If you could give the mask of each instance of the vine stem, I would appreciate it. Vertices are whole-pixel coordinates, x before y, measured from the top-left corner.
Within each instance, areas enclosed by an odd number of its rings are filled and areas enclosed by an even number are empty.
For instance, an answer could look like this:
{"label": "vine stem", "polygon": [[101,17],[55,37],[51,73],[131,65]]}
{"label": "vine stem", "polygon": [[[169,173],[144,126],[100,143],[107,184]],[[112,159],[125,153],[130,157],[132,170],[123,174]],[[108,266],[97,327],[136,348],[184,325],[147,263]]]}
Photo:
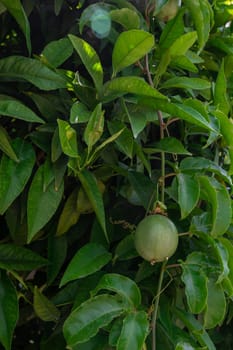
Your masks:
{"label": "vine stem", "polygon": [[167,262],[167,260],[165,260],[162,264],[159,279],[157,291],[156,298],[154,306],[154,310],[152,320],[152,350],[156,350],[156,331],[157,319],[158,311],[160,296],[162,288],[162,284],[164,275],[165,269]]}
{"label": "vine stem", "polygon": [[[165,152],[161,152],[161,202],[164,203],[165,191]],[[156,112],[158,113],[158,117],[160,126],[160,138],[161,140],[164,139],[164,125],[162,112],[159,110]]]}

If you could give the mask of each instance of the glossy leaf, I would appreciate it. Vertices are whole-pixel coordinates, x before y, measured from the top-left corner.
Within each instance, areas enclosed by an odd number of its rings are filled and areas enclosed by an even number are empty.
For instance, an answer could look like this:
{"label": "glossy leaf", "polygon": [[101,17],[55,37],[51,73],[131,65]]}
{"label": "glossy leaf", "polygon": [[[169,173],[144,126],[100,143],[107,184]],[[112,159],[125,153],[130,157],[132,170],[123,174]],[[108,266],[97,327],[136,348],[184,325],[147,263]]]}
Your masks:
{"label": "glossy leaf", "polygon": [[70,126],[68,122],[64,121],[65,120],[58,119],[57,122],[58,122],[59,134],[60,141],[63,153],[71,157],[77,158],[78,157],[78,153],[77,136],[75,129],[74,129]]}
{"label": "glossy leaf", "polygon": [[44,59],[50,65],[55,68],[60,66],[62,64],[71,56],[73,52],[73,48],[69,39],[67,38],[63,38],[55,41],[51,41],[48,45],[47,43],[40,56],[43,63]]}
{"label": "glossy leaf", "polygon": [[73,124],[80,123],[84,123],[88,121],[91,115],[91,113],[84,104],[78,101],[72,105],[70,112],[70,123]]}
{"label": "glossy leaf", "polygon": [[84,140],[88,147],[88,152],[89,154],[91,150],[94,145],[100,138],[103,132],[104,128],[104,111],[102,111],[102,105],[98,104],[92,113],[85,129],[84,134]]}
{"label": "glossy leaf", "polygon": [[226,250],[227,251],[228,259],[229,260],[225,261],[225,265],[227,263],[228,270],[227,279],[228,277],[230,281],[233,286],[233,245],[230,240],[224,237],[220,237],[219,240]]}
{"label": "glossy leaf", "polygon": [[1,115],[7,116],[13,118],[20,119],[28,122],[43,123],[45,122],[32,111],[32,110],[16,99],[6,95],[0,95],[0,111]]}
{"label": "glossy leaf", "polygon": [[231,200],[228,192],[225,186],[213,178],[206,176],[200,176],[199,179],[201,185],[201,189],[205,199],[209,202],[212,208],[212,226],[210,234],[214,237],[216,237],[224,234],[228,228],[231,222],[232,213],[231,204]]}
{"label": "glossy leaf", "polygon": [[163,30],[160,36],[159,43],[159,48],[162,52],[163,51],[169,48],[174,42],[177,39],[183,34],[184,30],[183,15],[184,15],[183,11],[180,11],[172,20],[168,21]]}
{"label": "glossy leaf", "polygon": [[47,268],[47,284],[50,286],[57,276],[66,258],[67,250],[67,242],[65,237],[57,237],[53,234],[50,234],[48,241],[48,260],[49,262]]}
{"label": "glossy leaf", "polygon": [[199,199],[200,191],[200,186],[198,181],[197,178],[191,175],[182,173],[178,173],[180,174],[177,174],[178,188],[178,203],[180,207],[181,211],[181,219],[183,219],[189,215],[195,207],[196,206]]}
{"label": "glossy leaf", "polygon": [[140,18],[136,12],[128,8],[120,8],[122,9],[117,9],[110,11],[111,20],[117,23],[118,23],[124,27],[124,29],[129,30],[134,29],[138,29],[140,25]]}
{"label": "glossy leaf", "polygon": [[192,154],[187,150],[185,149],[183,145],[179,140],[174,137],[167,137],[163,139],[162,139],[159,141],[149,145],[151,146],[149,147],[144,149],[146,153],[150,153],[151,154],[159,152],[163,152],[175,154],[190,155]]}
{"label": "glossy leaf", "polygon": [[184,2],[187,7],[189,10],[193,19],[197,32],[198,36],[199,50],[201,51],[205,45],[209,37],[210,32],[213,22],[212,24],[213,18],[213,12],[211,6],[208,1],[209,0],[185,0]]}
{"label": "glossy leaf", "polygon": [[27,17],[23,7],[20,1],[21,0],[10,0],[12,1],[5,0],[1,0],[1,2],[6,8],[13,17],[14,17],[25,36],[27,46],[29,54],[30,56],[31,54],[31,46],[30,29],[30,25]]}
{"label": "glossy leaf", "polygon": [[40,319],[46,322],[57,322],[60,316],[60,312],[59,311],[53,303],[43,294],[41,292],[37,287],[34,288],[33,303],[33,307],[36,314]]}
{"label": "glossy leaf", "polygon": [[59,236],[67,232],[72,226],[76,224],[79,218],[80,214],[80,213],[77,209],[77,207],[78,189],[76,188],[69,196],[66,201],[58,221],[57,232],[55,233]]}
{"label": "glossy leaf", "polygon": [[206,309],[204,313],[204,325],[206,329],[210,329],[222,324],[226,311],[226,301],[224,293],[222,286],[211,279],[209,279],[208,286],[208,293],[207,304]]}
{"label": "glossy leaf", "polygon": [[106,226],[105,219],[105,213],[103,200],[102,195],[95,177],[91,172],[85,169],[78,173],[78,177],[86,193],[86,194],[90,201],[94,210],[101,227],[102,227],[104,233],[107,240],[108,241]]}
{"label": "glossy leaf", "polygon": [[182,280],[185,285],[185,293],[187,298],[187,302],[190,310],[193,314],[199,314],[205,308],[207,301],[207,284],[208,280],[207,277],[198,265],[189,264],[188,258],[185,263],[182,264]]}
{"label": "glossy leaf", "polygon": [[32,146],[28,143],[21,139],[17,139],[12,142],[12,146],[16,155],[19,160],[17,163],[9,158],[5,155],[3,155],[1,160],[0,167],[0,214],[3,214],[6,210],[18,196],[23,190],[31,175],[35,160],[35,154]]}
{"label": "glossy leaf", "polygon": [[209,350],[216,350],[216,348],[210,337],[201,324],[196,318],[195,316],[190,313],[184,311],[180,309],[176,308],[177,309],[173,309],[174,314],[179,318],[188,329],[201,346],[205,347]]}
{"label": "glossy leaf", "polygon": [[133,136],[131,132],[128,128],[125,127],[125,124],[120,121],[116,120],[112,121],[107,122],[108,128],[112,136],[120,131],[120,135],[116,138],[116,144],[119,148],[121,152],[130,158],[132,158],[133,152],[134,141]]}
{"label": "glossy leaf", "polygon": [[30,242],[38,231],[44,227],[54,214],[58,207],[62,198],[63,192],[63,182],[57,190],[55,188],[55,184],[54,179],[45,190],[44,185],[44,177],[45,165],[41,165],[34,176],[29,190],[27,204],[28,228],[28,242]]}
{"label": "glossy leaf", "polygon": [[148,207],[150,207],[150,203],[152,203],[155,195],[156,187],[155,185],[150,179],[140,172],[130,171],[128,174],[129,182],[130,182],[140,201],[140,204],[147,210]]}
{"label": "glossy leaf", "polygon": [[29,271],[45,265],[47,265],[48,261],[44,258],[39,255],[35,252],[26,248],[9,243],[5,243],[7,244],[0,244],[0,268],[4,269],[9,270]]}
{"label": "glossy leaf", "polygon": [[68,345],[72,347],[75,345],[86,341],[95,335],[96,335],[99,329],[109,324],[113,319],[121,314],[125,311],[126,306],[122,300],[114,296],[103,294],[90,299],[85,302],[79,307],[72,312],[68,317],[65,322],[63,328],[64,335]]}
{"label": "glossy leaf", "polygon": [[175,88],[188,89],[201,90],[210,89],[211,85],[209,81],[203,79],[197,78],[180,77],[176,77],[165,81],[162,85],[161,88],[164,89]]}
{"label": "glossy leaf", "polygon": [[214,162],[206,158],[202,157],[187,157],[182,160],[180,164],[180,170],[183,172],[187,172],[193,174],[193,172],[201,173],[206,172],[210,172],[216,174],[225,181],[231,185],[232,183],[231,177],[229,176],[225,170]]}
{"label": "glossy leaf", "polygon": [[118,72],[137,61],[147,54],[152,48],[154,44],[154,36],[147,32],[141,30],[135,29],[134,29],[121,33],[118,37],[114,46],[112,55],[113,75],[115,76]]}
{"label": "glossy leaf", "polygon": [[94,243],[88,243],[81,248],[74,256],[70,262],[62,278],[60,285],[61,286],[73,280],[87,276],[99,270],[111,260],[111,254],[101,245]]}
{"label": "glossy leaf", "polygon": [[125,276],[118,274],[113,273],[109,274],[105,274],[100,280],[95,289],[91,292],[91,296],[95,296],[100,290],[106,290],[119,294],[121,297],[126,299],[128,303],[132,305],[132,307],[137,307],[140,305],[141,301],[141,294],[139,289],[135,282],[129,278]]}
{"label": "glossy leaf", "polygon": [[197,38],[197,34],[196,31],[191,31],[180,36],[173,42],[169,49],[169,54],[171,58],[177,56],[185,55],[188,50],[189,49],[190,49],[195,42]]}
{"label": "glossy leaf", "polygon": [[157,90],[149,85],[145,80],[139,77],[133,76],[130,76],[126,77],[121,77],[113,79],[108,82],[104,85],[104,91],[103,95],[105,99],[110,100],[111,100],[128,93],[135,94],[152,97],[160,99],[167,99],[165,95],[162,94]]}
{"label": "glossy leaf", "polygon": [[103,69],[99,58],[96,52],[95,51],[87,42],[80,38],[69,33],[68,37],[70,40],[74,48],[80,57],[85,67],[92,78],[94,82],[96,88],[99,93],[102,90],[103,80]]}
{"label": "glossy leaf", "polygon": [[11,56],[4,58],[0,59],[0,81],[13,81],[17,80],[24,81],[26,80],[42,90],[52,90],[66,87],[66,80],[60,75],[47,67],[39,61],[34,59],[21,56]]}
{"label": "glossy leaf", "polygon": [[146,312],[142,311],[136,311],[138,312],[130,313],[124,318],[123,322],[123,326],[117,344],[117,350],[129,350],[133,349],[138,350],[143,349],[143,346],[144,342],[149,330],[149,321],[148,321]]}
{"label": "glossy leaf", "polygon": [[5,128],[3,128],[0,124],[0,150],[6,154],[12,160],[16,162],[20,162],[19,161],[18,157],[17,157],[15,152],[11,145],[11,141],[9,136]]}
{"label": "glossy leaf", "polygon": [[10,280],[5,273],[0,271],[0,320],[1,324],[0,331],[0,341],[3,345],[6,350],[11,350],[11,345],[14,331],[19,315],[17,293],[13,285]]}

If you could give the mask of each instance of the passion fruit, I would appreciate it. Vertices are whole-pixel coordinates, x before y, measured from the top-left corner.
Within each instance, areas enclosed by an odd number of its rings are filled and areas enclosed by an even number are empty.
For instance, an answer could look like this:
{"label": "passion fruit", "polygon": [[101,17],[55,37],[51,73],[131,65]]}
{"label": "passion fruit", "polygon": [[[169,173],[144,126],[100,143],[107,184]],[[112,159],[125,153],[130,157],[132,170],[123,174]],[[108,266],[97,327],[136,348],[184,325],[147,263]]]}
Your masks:
{"label": "passion fruit", "polygon": [[176,250],[178,245],[178,233],[176,227],[172,221],[168,217],[161,215],[158,214],[145,217],[138,225],[136,229],[135,236],[135,247],[139,255],[152,264],[156,262],[160,262],[165,260],[172,256]]}

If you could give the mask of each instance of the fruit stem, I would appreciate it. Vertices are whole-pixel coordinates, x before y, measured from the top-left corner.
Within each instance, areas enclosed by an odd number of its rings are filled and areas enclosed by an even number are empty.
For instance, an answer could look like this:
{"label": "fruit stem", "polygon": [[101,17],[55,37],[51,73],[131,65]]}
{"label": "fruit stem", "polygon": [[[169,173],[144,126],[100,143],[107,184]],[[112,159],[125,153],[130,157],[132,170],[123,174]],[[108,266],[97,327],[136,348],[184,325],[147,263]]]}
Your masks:
{"label": "fruit stem", "polygon": [[165,269],[167,263],[167,259],[164,261],[163,262],[161,268],[159,279],[157,290],[156,298],[154,306],[154,309],[152,321],[152,350],[156,350],[156,327],[158,311],[160,296],[162,288],[162,284],[164,275]]}

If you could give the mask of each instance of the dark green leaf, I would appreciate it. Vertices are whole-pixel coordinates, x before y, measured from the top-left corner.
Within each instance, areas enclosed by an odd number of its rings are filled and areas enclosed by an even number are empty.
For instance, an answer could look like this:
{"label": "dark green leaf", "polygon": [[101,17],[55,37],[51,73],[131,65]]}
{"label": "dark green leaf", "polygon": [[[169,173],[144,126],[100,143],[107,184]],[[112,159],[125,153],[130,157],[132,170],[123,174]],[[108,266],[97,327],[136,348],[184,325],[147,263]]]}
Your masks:
{"label": "dark green leaf", "polygon": [[125,311],[126,306],[122,300],[114,296],[103,294],[90,299],[85,302],[71,313],[66,320],[63,327],[64,335],[68,345],[73,347],[75,345],[86,341],[95,335],[96,335],[99,329],[109,324],[114,318],[118,316]]}
{"label": "dark green leaf", "polygon": [[131,132],[128,128],[125,127],[125,124],[120,121],[116,120],[112,121],[107,122],[108,128],[112,136],[120,132],[120,135],[116,139],[116,143],[119,148],[121,152],[128,156],[130,158],[132,158],[134,142],[133,136]]}
{"label": "dark green leaf", "polygon": [[30,250],[23,247],[8,243],[9,244],[0,244],[0,268],[8,270],[16,270],[29,271],[45,265],[47,265],[48,261],[47,260],[36,253]]}
{"label": "dark green leaf", "polygon": [[4,58],[0,59],[0,81],[24,81],[28,81],[37,87],[42,90],[52,90],[66,87],[67,83],[65,79],[57,73],[47,67],[41,62],[37,60],[21,56],[11,56]]}
{"label": "dark green leaf", "polygon": [[125,276],[119,274],[115,274],[114,273],[110,274],[105,274],[100,280],[98,284],[95,289],[91,292],[91,296],[95,296],[100,290],[108,290],[112,292],[114,292],[120,295],[121,297],[126,299],[133,307],[137,307],[140,305],[141,301],[141,294],[139,289],[135,282],[129,278]]}
{"label": "dark green leaf", "polygon": [[89,154],[93,146],[100,138],[103,132],[104,128],[104,111],[102,111],[102,104],[98,104],[92,113],[85,129],[84,134],[84,140],[88,147],[88,152]]}
{"label": "dark green leaf", "polygon": [[146,312],[142,311],[136,311],[138,312],[130,313],[124,318],[123,322],[123,326],[117,344],[117,350],[139,350],[143,348],[143,345],[149,330],[149,321],[148,321]]}
{"label": "dark green leaf", "polygon": [[177,39],[183,34],[184,30],[183,15],[184,15],[183,11],[180,11],[177,16],[175,16],[172,20],[168,21],[162,32],[160,36],[159,47],[161,51],[165,51],[164,50],[169,48],[174,42]]}
{"label": "dark green leaf", "polygon": [[96,179],[94,175],[89,171],[85,169],[78,173],[78,177],[83,187],[86,194],[89,199],[94,210],[98,220],[105,234],[107,240],[108,242],[105,219],[105,213],[103,200],[101,191],[100,190]]}
{"label": "dark green leaf", "polygon": [[32,181],[29,191],[27,203],[28,229],[28,242],[30,242],[38,231],[49,221],[54,214],[58,207],[62,198],[63,192],[63,182],[60,186],[56,191],[54,179],[45,190],[44,185],[44,179],[45,165],[41,165],[37,171]]}
{"label": "dark green leaf", "polygon": [[19,161],[17,163],[9,158],[5,155],[3,155],[1,160],[0,167],[0,214],[3,214],[6,210],[11,204],[18,196],[23,190],[27,182],[31,175],[35,160],[35,154],[32,146],[28,143],[21,139],[17,139],[12,142],[12,146]]}
{"label": "dark green leaf", "polygon": [[201,185],[202,194],[204,195],[204,199],[211,203],[212,211],[212,226],[210,234],[214,237],[216,237],[224,234],[228,228],[231,222],[232,214],[231,203],[231,199],[229,194],[225,186],[213,178],[206,176],[199,176],[199,180]]}
{"label": "dark green leaf", "polygon": [[94,243],[88,243],[79,250],[72,259],[67,268],[62,278],[60,285],[61,286],[73,280],[87,276],[99,270],[111,260],[111,254],[101,245]]}
{"label": "dark green leaf", "polygon": [[70,113],[70,123],[73,124],[80,123],[84,123],[88,121],[90,117],[91,113],[87,108],[85,105],[78,101],[72,105],[72,107]]}
{"label": "dark green leaf", "polygon": [[66,258],[67,250],[67,242],[65,237],[56,237],[56,236],[52,234],[49,236],[48,243],[48,260],[49,262],[47,268],[47,284],[50,286],[57,276]]}
{"label": "dark green leaf", "polygon": [[18,318],[19,312],[18,307],[18,303],[17,294],[15,289],[11,282],[8,278],[5,273],[0,271],[0,321],[1,325],[0,330],[0,341],[3,345],[6,350],[11,350],[11,346],[14,329],[16,325]]}
{"label": "dark green leaf", "polygon": [[209,279],[208,286],[208,296],[206,309],[204,313],[204,325],[206,329],[210,329],[222,324],[226,311],[226,301],[224,293],[222,286],[211,279]]}
{"label": "dark green leaf", "polygon": [[189,308],[192,313],[197,314],[201,312],[206,307],[207,299],[207,281],[208,283],[207,277],[201,269],[199,265],[189,264],[188,258],[185,263],[182,264],[182,280],[185,285],[185,292]]}
{"label": "dark green leaf", "polygon": [[154,44],[154,36],[151,34],[142,30],[133,29],[128,31],[121,33],[118,37],[113,49],[112,57],[113,73],[114,76],[120,71],[126,67],[134,63],[140,59],[148,53],[152,48]]}
{"label": "dark green leaf", "polygon": [[9,116],[9,117],[23,120],[28,122],[43,123],[45,122],[32,111],[32,110],[16,99],[6,95],[0,95],[0,114],[5,116]]}
{"label": "dark green leaf", "polygon": [[216,107],[226,115],[228,115],[230,109],[230,105],[229,100],[227,94],[227,82],[224,69],[224,61],[222,61],[221,67],[220,67],[216,81],[215,85],[214,94],[214,103]]}
{"label": "dark green leaf", "polygon": [[110,11],[111,20],[120,24],[127,30],[134,29],[138,29],[140,24],[140,18],[136,12],[127,8],[120,8],[122,9],[117,9]]}
{"label": "dark green leaf", "polygon": [[26,39],[27,48],[28,48],[29,55],[31,55],[31,46],[30,29],[30,25],[27,17],[23,7],[20,1],[21,0],[10,0],[12,1],[5,0],[1,0],[1,2],[15,19],[19,25]]}
{"label": "dark green leaf", "polygon": [[144,149],[146,153],[152,153],[163,152],[175,154],[191,155],[191,153],[187,150],[184,147],[180,141],[174,137],[167,137],[163,139],[150,145],[150,147]]}
{"label": "dark green leaf", "polygon": [[195,89],[199,90],[210,89],[211,87],[211,85],[209,81],[203,79],[197,78],[179,77],[175,77],[166,81],[162,84],[161,88],[165,89],[172,88],[191,89]]}
{"label": "dark green leaf", "polygon": [[138,172],[131,171],[128,173],[128,177],[131,184],[139,199],[140,199],[141,205],[147,210],[153,202],[156,190],[156,185],[147,177],[143,174]]}
{"label": "dark green leaf", "polygon": [[9,136],[5,128],[3,128],[0,124],[0,150],[1,150],[12,160],[16,162],[19,162],[19,160],[15,153],[15,152],[11,145],[11,141]]}
{"label": "dark green leaf", "polygon": [[183,219],[191,213],[191,212],[195,207],[196,206],[199,199],[200,191],[200,186],[198,181],[197,178],[191,175],[182,173],[177,174],[178,188],[178,204],[180,205],[181,211],[181,218]]}

